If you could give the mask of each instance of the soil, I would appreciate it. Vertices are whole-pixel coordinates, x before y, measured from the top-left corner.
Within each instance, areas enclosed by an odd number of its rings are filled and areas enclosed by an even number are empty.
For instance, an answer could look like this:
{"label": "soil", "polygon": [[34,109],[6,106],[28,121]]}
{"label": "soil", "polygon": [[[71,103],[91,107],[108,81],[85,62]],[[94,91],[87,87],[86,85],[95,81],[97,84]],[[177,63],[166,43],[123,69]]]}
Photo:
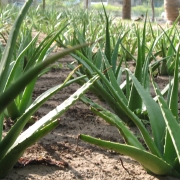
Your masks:
{"label": "soil", "polygon": [[[159,179],[164,180],[174,180],[177,178],[150,175],[143,169],[141,165],[134,160],[126,156],[114,152],[99,148],[96,146],[79,141],[77,146],[77,135],[82,133],[103,139],[117,142],[124,143],[123,139],[116,128],[108,124],[103,120],[92,113],[88,107],[79,101],[69,109],[64,115],[60,117],[60,123],[58,127],[46,136],[25,151],[23,157],[30,158],[37,158],[48,157],[67,165],[60,167],[45,165],[29,165],[22,168],[14,168],[5,179],[8,180],[28,180],[32,179],[49,180],[59,180],[63,179],[67,180],[74,179],[117,180],[155,180]],[[63,82],[70,71],[66,65],[69,62],[73,61],[72,57],[66,56],[58,62],[63,64],[62,69],[54,68],[49,72],[41,77],[37,82],[34,92],[33,98],[37,97],[42,93],[51,87]],[[43,105],[36,114],[39,119],[46,114],[66,99],[74,92],[78,89],[79,85],[74,84],[59,92]],[[167,83],[167,78],[157,77],[158,84],[160,84],[163,88]],[[88,97],[108,107],[105,103],[100,101],[91,93],[87,93]],[[132,128],[134,133],[138,133],[136,128]]]}

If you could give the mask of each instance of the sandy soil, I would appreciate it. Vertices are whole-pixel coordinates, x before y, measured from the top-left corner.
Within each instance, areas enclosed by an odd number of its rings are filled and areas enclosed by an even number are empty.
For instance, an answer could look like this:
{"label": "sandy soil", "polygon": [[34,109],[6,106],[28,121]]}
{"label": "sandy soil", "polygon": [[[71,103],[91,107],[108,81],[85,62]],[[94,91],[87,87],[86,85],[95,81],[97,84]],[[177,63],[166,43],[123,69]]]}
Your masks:
{"label": "sandy soil", "polygon": [[[74,179],[86,179],[121,180],[155,180],[159,179],[164,180],[176,179],[171,177],[166,177],[154,176],[146,173],[146,172],[137,162],[130,158],[114,152],[105,150],[92,145],[87,144],[79,140],[77,147],[77,138],[78,134],[82,133],[108,140],[123,143],[123,139],[119,134],[116,128],[106,123],[98,117],[94,116],[87,106],[84,105],[80,102],[78,102],[68,110],[64,115],[60,117],[60,123],[57,128],[37,143],[27,149],[24,154],[24,157],[29,158],[35,158],[48,157],[58,161],[62,161],[67,166],[58,167],[46,165],[29,165],[23,168],[19,168],[13,169],[7,177],[6,180],[18,180],[31,179],[56,180],[63,179],[67,180]],[[34,93],[33,99],[49,88],[60,83],[62,83],[66,76],[70,72],[65,63],[73,61],[72,57],[68,56],[58,61],[63,64],[63,69],[53,69],[38,80]],[[78,85],[74,84],[60,92],[59,92],[46,103],[36,114],[40,118],[58,105],[77,89]],[[167,80],[159,77],[162,87],[166,84]],[[88,96],[97,101],[98,101],[96,97],[88,92]],[[133,128],[134,133],[137,133],[137,129]],[[99,102],[103,105],[107,106],[105,103]]]}

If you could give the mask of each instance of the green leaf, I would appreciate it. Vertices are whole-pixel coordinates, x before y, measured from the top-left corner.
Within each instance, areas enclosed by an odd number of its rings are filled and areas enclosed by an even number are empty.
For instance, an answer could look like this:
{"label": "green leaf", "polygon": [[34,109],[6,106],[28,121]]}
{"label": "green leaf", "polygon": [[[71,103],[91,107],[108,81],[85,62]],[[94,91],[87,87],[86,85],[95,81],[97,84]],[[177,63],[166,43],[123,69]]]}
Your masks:
{"label": "green leaf", "polygon": [[119,46],[121,40],[120,37],[119,37],[114,48],[114,50],[111,57],[111,61],[112,69],[115,75],[117,63],[118,54]]}
{"label": "green leaf", "polygon": [[162,155],[163,153],[164,142],[165,130],[165,124],[163,116],[160,109],[158,105],[152,98],[149,93],[146,92],[146,91],[139,82],[129,70],[128,71],[130,76],[133,82],[135,87],[136,87],[137,91],[142,99],[147,109],[149,117],[152,130],[154,141],[156,145],[161,153]]}
{"label": "green leaf", "polygon": [[179,157],[180,151],[180,144],[178,140],[178,135],[180,132],[180,128],[178,123],[176,119],[169,108],[166,102],[162,96],[159,89],[158,88],[154,81],[153,84],[158,100],[164,119],[166,126],[166,134],[164,152],[164,159],[169,163],[172,165],[174,162],[174,161],[176,158],[177,157],[180,163],[180,155]]}
{"label": "green leaf", "polygon": [[[34,67],[30,68],[27,72],[23,73],[25,74],[17,80],[8,87],[7,90],[0,95],[0,113],[4,110],[11,101],[23,90],[25,86],[31,82],[34,78],[36,78],[39,73],[40,72],[45,68],[47,67],[58,59],[63,57],[68,54],[80,48],[87,46],[89,44],[85,44],[81,45],[78,45],[74,47],[67,49],[62,52],[57,53],[52,56],[48,57],[47,58],[46,60],[42,62],[37,64],[36,67]],[[11,96],[8,95],[11,94]]]}
{"label": "green leaf", "polygon": [[173,170],[172,166],[171,166],[164,161],[160,158],[148,152],[137,148],[132,146],[116,143],[111,142],[102,140],[81,134],[80,136],[79,134],[79,138],[84,141],[98,146],[104,148],[108,149],[113,150],[122,154],[129,156],[137,161],[147,170],[157,175],[169,175],[177,177],[180,177],[180,174],[174,170]]}
{"label": "green leaf", "polygon": [[[42,137],[47,133],[53,128],[57,126],[57,121],[53,121],[56,119],[68,110],[68,108],[76,102],[92,85],[99,77],[100,76],[96,75],[86,83],[73,94],[61,104],[47,114],[38,121],[31,126],[18,137],[14,143],[8,150],[5,155],[0,161],[0,167],[2,167],[0,170],[0,174],[2,177],[12,168],[14,164],[22,154],[26,148],[33,144],[35,142],[40,138]],[[8,161],[8,166],[4,166],[5,163],[6,165]],[[10,140],[13,137],[9,137]]]}
{"label": "green leaf", "polygon": [[109,21],[105,8],[103,4],[103,8],[106,20],[106,35],[105,50],[105,54],[109,62],[110,64],[111,62],[111,49],[110,38],[109,25]]}
{"label": "green leaf", "polygon": [[127,104],[128,104],[128,102],[123,92],[119,86],[116,80],[115,75],[113,71],[110,67],[111,67],[108,61],[108,60],[102,51],[101,49],[101,51],[102,57],[104,61],[107,71],[109,81],[111,85],[119,96],[122,98],[124,103]]}
{"label": "green leaf", "polygon": [[[116,98],[122,99],[117,93],[114,89],[111,84],[104,75],[90,60],[83,56],[83,54],[78,51],[75,52],[79,55],[77,56],[73,54],[72,55],[78,62],[83,64],[86,67],[87,71],[87,76],[91,77],[96,73],[100,76],[101,80],[103,83],[98,82],[100,81],[95,82],[93,86],[96,88],[94,88],[98,94],[99,95],[104,99],[107,101],[111,108],[115,111],[118,116],[122,117],[123,121],[128,122],[129,122],[129,120],[126,115],[121,109],[121,108],[118,104],[114,99],[118,99]],[[109,93],[110,91],[111,93],[111,94]],[[108,87],[108,92],[107,90]]]}
{"label": "green leaf", "polygon": [[175,117],[178,122],[178,86],[179,88],[178,83],[178,78],[179,80],[178,75],[179,61],[179,57],[180,47],[179,45],[178,50],[175,64],[174,77],[174,81],[171,92],[170,98],[169,107],[172,112],[172,113]]}
{"label": "green leaf", "polygon": [[110,124],[115,126],[116,127],[117,127],[120,132],[120,133],[124,138],[125,142],[129,145],[131,145],[143,150],[145,150],[145,149],[142,145],[129,129],[124,123],[118,116],[111,112],[94,102],[87,98],[87,97],[84,96],[80,98],[89,108],[90,105],[91,110],[97,115],[104,119],[104,120]]}
{"label": "green leaf", "polygon": [[23,154],[25,149],[32,145],[41,138],[47,134],[56,127],[58,126],[59,122],[60,121],[56,120],[48,124],[41,129],[37,130],[34,134],[27,138],[22,142],[20,143],[9,152],[8,153],[0,162],[0,178],[5,178],[6,176],[13,167],[18,160]]}
{"label": "green leaf", "polygon": [[10,64],[14,49],[15,45],[16,45],[16,41],[19,31],[21,24],[30,6],[33,1],[34,0],[27,0],[25,4],[21,11],[20,12],[17,19],[16,20],[11,30],[7,43],[3,56],[1,60],[0,73],[0,94],[2,93],[4,89],[3,89],[6,82],[6,80],[8,76],[8,71],[7,71],[9,64]]}
{"label": "green leaf", "polygon": [[51,88],[39,96],[31,105],[26,111],[17,121],[14,125],[9,131],[8,133],[1,142],[0,145],[0,159],[5,155],[9,148],[14,142],[20,133],[23,129],[27,122],[29,121],[30,117],[31,116],[40,108],[42,104],[46,101],[53,95],[58,91],[69,85],[74,82],[81,80],[84,76],[77,78],[56,86],[52,88]]}
{"label": "green leaf", "polygon": [[[128,107],[133,111],[135,111],[137,109],[142,109],[142,100],[139,94],[134,86],[134,84],[132,84],[130,95],[128,103]],[[135,72],[135,76],[140,83],[142,82],[142,62],[143,64],[142,56],[143,50],[142,50],[143,48],[140,41],[140,33],[141,32],[137,31],[138,45],[138,57],[137,59]]]}

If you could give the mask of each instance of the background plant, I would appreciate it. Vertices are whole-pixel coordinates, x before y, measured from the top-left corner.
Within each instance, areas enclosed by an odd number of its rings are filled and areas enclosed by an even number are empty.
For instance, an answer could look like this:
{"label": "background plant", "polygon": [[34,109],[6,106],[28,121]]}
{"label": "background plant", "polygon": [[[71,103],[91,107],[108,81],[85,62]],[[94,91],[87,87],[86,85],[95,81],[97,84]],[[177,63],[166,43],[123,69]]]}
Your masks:
{"label": "background plant", "polygon": [[[124,67],[128,68],[128,64],[127,60],[133,60],[135,65],[133,72],[134,71],[135,76],[145,89],[150,93],[150,70],[155,71],[167,58],[173,55],[169,55],[168,57],[164,56],[161,57],[162,49],[158,49],[158,51],[154,51],[156,47],[160,41],[165,36],[169,37],[165,31],[161,31],[157,37],[154,32],[151,23],[147,23],[147,18],[142,28],[135,24],[131,26],[124,26],[121,24],[122,29],[118,35],[114,35],[110,27],[112,22],[107,15],[105,10],[106,25],[105,38],[103,35],[95,40],[101,39],[90,47],[86,47],[72,55],[79,63],[85,65],[76,73],[79,75],[86,74],[88,78],[84,79],[83,81],[79,82],[81,84],[86,81],[93,76],[94,73],[98,73],[101,77],[103,72],[112,67],[112,69],[108,70],[106,74],[105,73],[106,80],[102,79],[95,83],[91,89],[97,96],[106,101],[115,113],[127,123],[131,123],[133,121],[130,121],[126,114],[122,111],[121,106],[117,104],[116,98],[123,99],[124,103],[136,114],[140,117],[142,117],[148,120],[147,112],[144,110],[144,106],[142,100],[139,95],[130,78],[129,79],[129,74],[124,71]],[[85,33],[88,26],[85,22],[83,28],[79,29],[74,25],[74,36],[73,41],[76,43],[82,43],[88,41],[89,36]],[[167,38],[169,43],[172,43],[171,39]],[[122,81],[122,77],[125,77],[126,81]],[[73,65],[71,64],[68,66],[73,69]],[[62,41],[58,41],[58,43],[62,44]],[[159,55],[160,60],[156,60]],[[114,90],[119,93],[114,94]],[[97,49],[94,51],[95,47]]]}

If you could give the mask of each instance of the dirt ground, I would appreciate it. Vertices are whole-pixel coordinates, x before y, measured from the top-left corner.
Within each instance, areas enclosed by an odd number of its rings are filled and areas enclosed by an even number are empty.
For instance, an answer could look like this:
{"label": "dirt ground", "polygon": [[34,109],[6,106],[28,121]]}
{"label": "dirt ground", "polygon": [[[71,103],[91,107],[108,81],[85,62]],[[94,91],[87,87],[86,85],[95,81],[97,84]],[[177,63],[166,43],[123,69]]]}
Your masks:
{"label": "dirt ground", "polygon": [[[69,180],[74,179],[115,180],[155,180],[159,179],[164,180],[174,180],[176,178],[155,176],[146,173],[146,172],[136,161],[126,156],[110,151],[96,147],[96,146],[87,144],[79,140],[77,147],[77,138],[78,134],[82,133],[94,136],[103,139],[123,143],[123,140],[115,127],[111,126],[98,117],[94,116],[87,106],[80,102],[78,102],[70,108],[64,115],[60,117],[60,123],[58,127],[37,143],[27,149],[24,154],[24,157],[29,158],[37,158],[48,157],[60,162],[64,162],[64,166],[60,167],[45,165],[29,165],[25,167],[12,169],[6,180],[28,180],[32,179],[49,180],[62,180],[60,179]],[[58,61],[63,64],[62,69],[53,69],[38,80],[34,93],[33,99],[49,88],[60,83],[62,83],[66,76],[71,71],[66,67],[66,63],[74,60],[69,56],[66,57]],[[40,118],[58,105],[77,89],[78,85],[74,84],[59,92],[46,103],[36,114]],[[163,87],[167,83],[167,79],[159,77],[157,78]],[[92,94],[88,92],[88,96],[97,101],[97,98]],[[136,133],[138,129],[134,128],[133,131]],[[99,102],[106,106],[108,106],[105,103]]]}

